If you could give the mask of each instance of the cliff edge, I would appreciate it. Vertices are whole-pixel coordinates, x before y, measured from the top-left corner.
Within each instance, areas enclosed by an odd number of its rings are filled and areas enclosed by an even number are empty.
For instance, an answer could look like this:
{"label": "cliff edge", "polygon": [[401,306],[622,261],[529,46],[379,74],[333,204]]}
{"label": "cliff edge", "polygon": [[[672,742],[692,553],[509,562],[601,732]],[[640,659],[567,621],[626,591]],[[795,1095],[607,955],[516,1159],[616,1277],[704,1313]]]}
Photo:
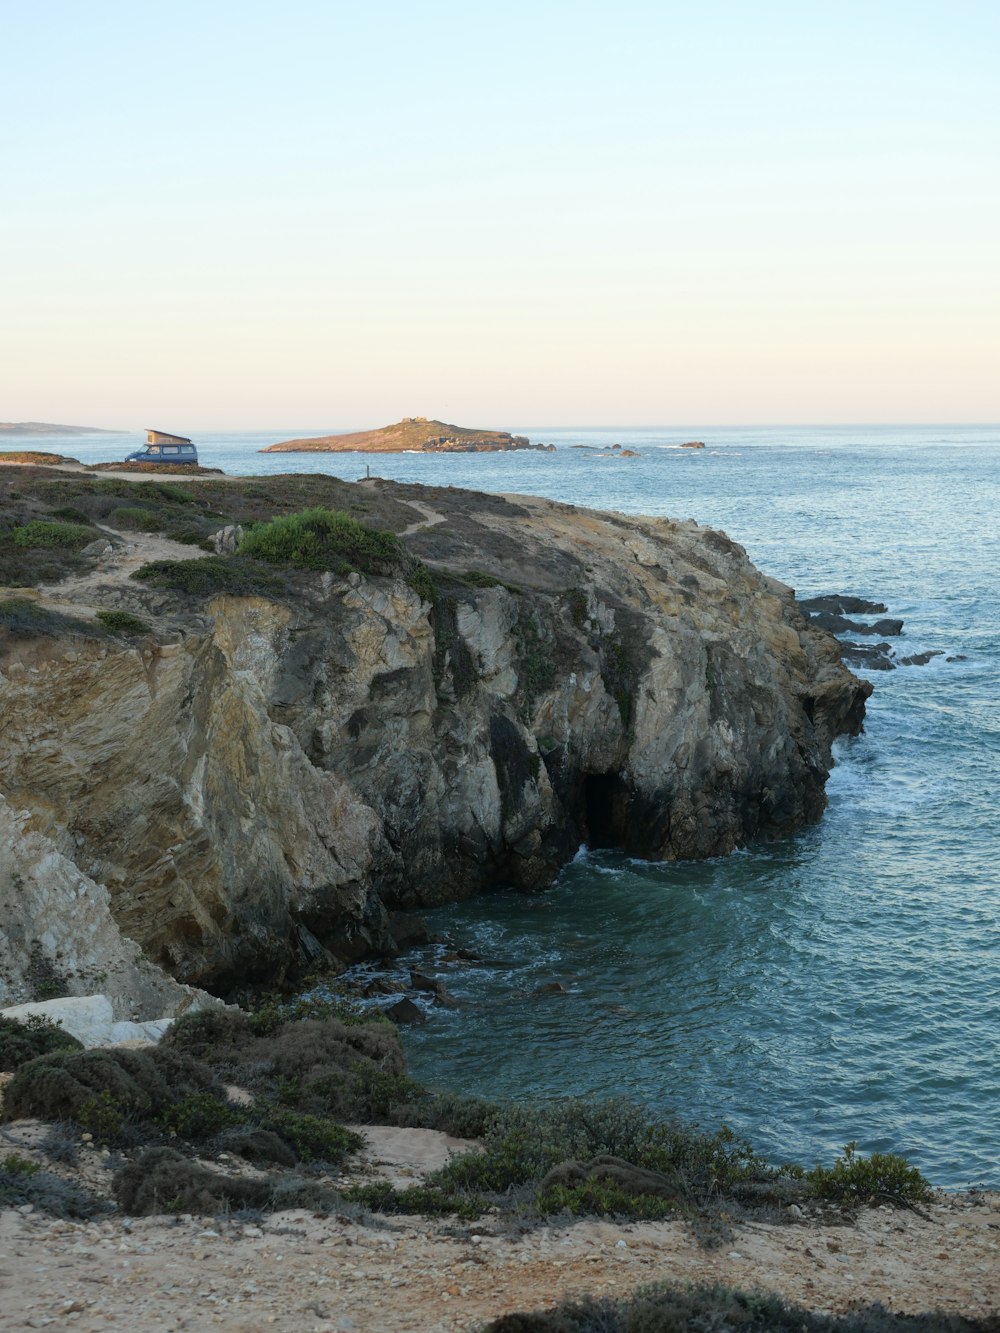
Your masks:
{"label": "cliff edge", "polygon": [[[204,560],[204,578],[127,579],[144,556],[164,554],[164,538],[111,530],[89,573],[32,594],[44,611],[73,611],[44,633],[0,628],[0,792],[25,828],[107,893],[115,927],[179,981],[223,992],[250,981],[271,985],[313,967],[393,948],[389,911],[445,902],[497,883],[543,889],[583,841],[654,859],[716,856],[757,839],[784,837],[822,814],[833,737],[860,729],[869,688],[843,666],[835,639],[802,617],[791,589],[759,573],[736,542],[698,524],[594,512],[544,500],[372,482],[365,486],[310,477],[315,497],[330,488],[399,533],[403,562],[383,573],[337,568],[270,573],[255,585],[245,555]],[[238,516],[237,486],[202,479],[188,493]],[[93,632],[96,611],[141,616],[149,632]],[[78,506],[101,492],[94,478],[73,478]],[[276,493],[283,479],[253,478],[246,491]],[[190,546],[169,542],[180,565],[196,555]]]}

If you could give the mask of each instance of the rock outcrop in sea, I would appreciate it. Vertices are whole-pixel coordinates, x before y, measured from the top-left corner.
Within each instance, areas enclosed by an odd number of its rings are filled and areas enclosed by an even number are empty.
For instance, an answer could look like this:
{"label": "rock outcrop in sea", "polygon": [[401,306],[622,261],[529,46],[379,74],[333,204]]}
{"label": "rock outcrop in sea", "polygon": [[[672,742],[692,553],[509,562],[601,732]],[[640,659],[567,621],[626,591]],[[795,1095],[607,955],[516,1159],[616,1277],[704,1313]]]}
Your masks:
{"label": "rock outcrop in sea", "polygon": [[[68,913],[87,911],[108,970],[158,964],[176,980],[223,993],[250,982],[271,986],[311,969],[394,948],[389,912],[447,902],[499,883],[542,890],[584,841],[655,859],[719,856],[752,841],[782,837],[821,817],[834,737],[859,731],[870,686],[843,667],[836,639],[800,614],[792,589],[760,573],[729,537],[696,524],[595,512],[547,501],[376,482],[361,490],[393,507],[409,556],[425,565],[423,578],[342,571],[300,572],[268,595],[194,594],[113,578],[93,589],[93,603],[139,614],[152,628],[143,637],[8,638],[0,644],[0,880],[13,885],[4,916],[45,899],[27,862],[51,865]],[[51,902],[18,929],[69,993],[87,993],[63,933],[44,925]],[[31,998],[8,979],[0,1004]],[[120,952],[121,937],[142,947],[143,957]]]}

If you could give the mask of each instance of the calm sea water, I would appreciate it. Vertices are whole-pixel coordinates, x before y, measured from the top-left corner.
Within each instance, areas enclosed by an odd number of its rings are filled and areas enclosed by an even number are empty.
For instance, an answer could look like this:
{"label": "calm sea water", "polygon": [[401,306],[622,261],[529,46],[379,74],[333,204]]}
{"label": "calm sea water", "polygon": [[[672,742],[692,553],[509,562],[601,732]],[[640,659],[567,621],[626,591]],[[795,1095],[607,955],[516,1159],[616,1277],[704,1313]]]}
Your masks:
{"label": "calm sea water", "polygon": [[[864,736],[839,744],[824,821],[792,839],[705,863],[652,865],[583,850],[550,892],[535,900],[501,892],[429,914],[430,925],[483,956],[481,964],[439,967],[461,1009],[431,1012],[429,1024],[406,1035],[413,1072],[440,1086],[492,1095],[628,1094],[709,1124],[729,1123],[775,1160],[825,1161],[850,1138],[863,1149],[905,1152],[939,1185],[1000,1184],[1000,707],[1000,427],[699,428],[706,450],[679,451],[690,431],[523,431],[558,446],[556,454],[361,457],[261,455],[254,451],[282,434],[199,436],[203,462],[234,472],[326,471],[355,480],[371,460],[373,473],[401,480],[540,494],[596,507],[688,518],[723,528],[767,571],[807,594],[843,590],[880,599],[905,620],[903,644],[965,659],[877,674]],[[131,439],[45,441],[86,461],[124,456]],[[572,446],[616,443],[640,451],[637,459],[601,459]],[[558,980],[565,993],[537,993]]]}

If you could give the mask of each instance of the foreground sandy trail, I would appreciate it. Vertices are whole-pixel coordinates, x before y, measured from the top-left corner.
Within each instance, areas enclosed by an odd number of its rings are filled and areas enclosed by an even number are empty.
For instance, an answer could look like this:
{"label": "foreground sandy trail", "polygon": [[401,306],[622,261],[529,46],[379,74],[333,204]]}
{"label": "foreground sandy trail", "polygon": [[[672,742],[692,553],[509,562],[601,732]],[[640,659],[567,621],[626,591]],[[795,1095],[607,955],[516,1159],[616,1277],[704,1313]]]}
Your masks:
{"label": "foreground sandy trail", "polygon": [[953,1196],[928,1208],[926,1217],[881,1208],[866,1212],[857,1226],[753,1224],[736,1228],[732,1240],[709,1252],[679,1222],[624,1225],[596,1221],[509,1238],[490,1234],[488,1227],[456,1226],[451,1236],[439,1222],[393,1218],[377,1229],[298,1211],[273,1215],[258,1225],[210,1222],[188,1216],[75,1224],[7,1211],[0,1216],[0,1329],[52,1328],[162,1330],[223,1329],[251,1333],[266,1327],[303,1333],[442,1333],[469,1329],[506,1311],[539,1307],[571,1293],[623,1295],[654,1280],[711,1281],[768,1288],[811,1308],[838,1312],[877,1301],[894,1310],[916,1312],[936,1308],[980,1318],[1000,1310],[1000,1195]]}

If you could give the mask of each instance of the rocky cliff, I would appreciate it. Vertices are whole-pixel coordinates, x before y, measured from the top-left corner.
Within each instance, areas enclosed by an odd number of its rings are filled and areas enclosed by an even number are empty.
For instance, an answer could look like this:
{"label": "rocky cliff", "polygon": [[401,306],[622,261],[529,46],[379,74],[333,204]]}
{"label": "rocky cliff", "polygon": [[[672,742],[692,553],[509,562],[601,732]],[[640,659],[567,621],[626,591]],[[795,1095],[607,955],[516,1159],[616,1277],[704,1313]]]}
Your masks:
{"label": "rocky cliff", "polygon": [[421,578],[305,571],[268,596],[172,592],[114,577],[114,557],[73,600],[81,617],[100,605],[140,613],[153,628],[145,637],[8,637],[0,643],[0,791],[30,833],[107,892],[116,928],[180,980],[222,991],[249,981],[272,984],[312,966],[393,947],[389,911],[448,901],[497,882],[542,889],[584,840],[650,858],[704,857],[791,832],[821,815],[833,737],[859,729],[869,688],[843,667],[835,639],[802,618],[791,589],[763,576],[725,535],[693,524],[596,513],[546,501],[374,482],[365,491],[373,508],[391,512]]}

